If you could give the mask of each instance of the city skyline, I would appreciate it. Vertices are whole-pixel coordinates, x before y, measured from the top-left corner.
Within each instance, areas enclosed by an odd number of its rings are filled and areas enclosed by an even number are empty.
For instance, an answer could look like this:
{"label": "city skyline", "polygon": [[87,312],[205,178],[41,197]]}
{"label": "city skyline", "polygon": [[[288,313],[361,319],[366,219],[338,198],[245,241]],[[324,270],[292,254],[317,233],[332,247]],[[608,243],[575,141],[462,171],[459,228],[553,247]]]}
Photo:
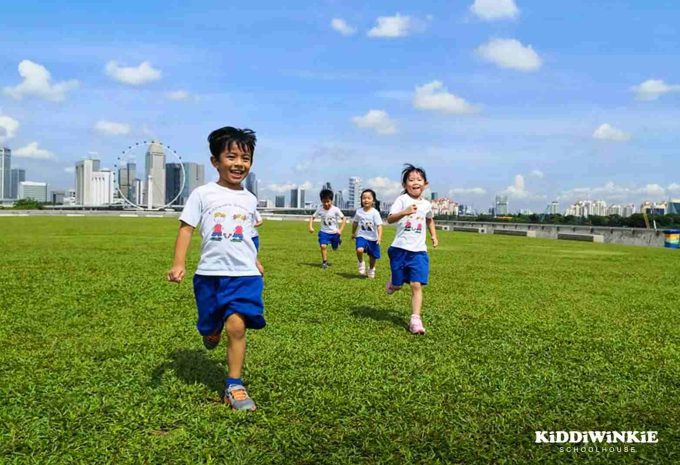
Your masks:
{"label": "city skyline", "polygon": [[[306,9],[289,8],[271,1],[239,6],[208,0],[200,6],[154,1],[122,5],[117,11],[103,11],[95,5],[27,0],[4,12],[6,44],[0,57],[0,142],[16,152],[14,167],[25,169],[28,178],[67,190],[75,163],[93,151],[103,160],[135,141],[154,138],[168,142],[182,154],[185,161],[209,165],[206,135],[219,126],[252,127],[259,137],[253,167],[258,173],[260,196],[270,199],[301,185],[316,190],[329,179],[336,188],[355,175],[386,199],[397,196],[402,163],[409,162],[426,168],[433,192],[482,208],[492,205],[496,195],[506,195],[513,206],[540,211],[553,199],[565,204],[587,197],[616,202],[656,201],[680,195],[680,176],[673,169],[680,131],[680,65],[675,58],[680,41],[674,25],[680,21],[680,9],[655,2],[626,1],[606,4],[581,0],[556,5],[536,0],[467,0],[450,4],[431,2],[322,3]],[[220,27],[205,27],[203,11],[238,19],[232,28],[240,41],[227,42]],[[208,166],[207,179],[214,179],[214,171]]]}

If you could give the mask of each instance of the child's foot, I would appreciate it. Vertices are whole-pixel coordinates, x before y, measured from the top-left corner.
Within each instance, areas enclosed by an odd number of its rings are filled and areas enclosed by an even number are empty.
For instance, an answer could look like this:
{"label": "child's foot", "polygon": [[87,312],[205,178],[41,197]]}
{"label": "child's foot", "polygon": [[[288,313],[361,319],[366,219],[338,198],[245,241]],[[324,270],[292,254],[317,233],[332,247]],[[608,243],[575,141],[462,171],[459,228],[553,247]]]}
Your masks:
{"label": "child's foot", "polygon": [[366,273],[366,269],[365,262],[363,261],[359,262],[358,263],[358,273],[361,275],[365,275]]}
{"label": "child's foot", "polygon": [[376,274],[376,272],[375,268],[370,268],[368,271],[368,278],[372,278],[371,279],[375,278]]}
{"label": "child's foot", "polygon": [[221,337],[222,329],[211,335],[205,336],[203,336],[203,343],[206,349],[211,350],[215,349],[218,345],[220,341]]}
{"label": "child's foot", "polygon": [[413,334],[418,334],[420,335],[425,334],[425,329],[422,323],[421,317],[417,315],[412,315],[410,321],[409,327],[409,331]]}
{"label": "child's foot", "polygon": [[252,411],[256,411],[256,406],[253,400],[249,396],[244,386],[237,384],[231,384],[222,392],[222,399],[225,404],[230,405],[233,410]]}
{"label": "child's foot", "polygon": [[385,286],[385,290],[388,295],[390,295],[397,291],[400,288],[395,288],[392,284],[391,279],[387,281]]}
{"label": "child's foot", "polygon": [[322,266],[321,264],[322,269],[327,269],[330,265],[331,264],[326,261],[322,262]]}

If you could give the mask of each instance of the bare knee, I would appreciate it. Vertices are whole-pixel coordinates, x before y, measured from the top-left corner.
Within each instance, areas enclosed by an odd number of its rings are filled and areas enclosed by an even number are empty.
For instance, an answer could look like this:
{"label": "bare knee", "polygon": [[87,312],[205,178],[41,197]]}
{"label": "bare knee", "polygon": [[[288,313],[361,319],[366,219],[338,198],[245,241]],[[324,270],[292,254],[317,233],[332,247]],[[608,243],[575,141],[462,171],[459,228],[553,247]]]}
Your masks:
{"label": "bare knee", "polygon": [[410,286],[413,292],[420,292],[422,289],[422,284],[418,282],[412,282],[411,281]]}
{"label": "bare knee", "polygon": [[357,247],[356,252],[360,253],[364,253],[364,248],[358,248]]}
{"label": "bare knee", "polygon": [[242,339],[245,335],[245,330],[246,330],[244,317],[238,314],[233,314],[228,317],[226,324],[226,328],[227,334],[229,338],[238,339]]}
{"label": "bare knee", "polygon": [[327,249],[327,245],[325,244],[321,245],[320,244],[320,248],[323,252],[324,251]]}

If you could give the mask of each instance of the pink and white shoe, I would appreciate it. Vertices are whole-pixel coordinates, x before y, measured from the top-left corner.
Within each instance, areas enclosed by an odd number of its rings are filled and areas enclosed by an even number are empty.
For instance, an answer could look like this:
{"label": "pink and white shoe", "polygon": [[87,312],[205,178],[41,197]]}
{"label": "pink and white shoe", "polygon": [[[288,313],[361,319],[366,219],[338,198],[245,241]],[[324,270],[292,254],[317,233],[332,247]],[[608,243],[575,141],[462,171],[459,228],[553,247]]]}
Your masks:
{"label": "pink and white shoe", "polygon": [[398,289],[393,286],[390,278],[390,280],[387,281],[385,287],[385,292],[389,295],[391,295],[398,290]]}
{"label": "pink and white shoe", "polygon": [[363,276],[367,275],[366,274],[366,266],[364,261],[360,261],[362,262],[358,262],[358,273]]}
{"label": "pink and white shoe", "polygon": [[412,334],[416,334],[421,335],[425,334],[425,329],[422,323],[421,317],[417,315],[412,315],[410,320],[409,329],[409,330]]}

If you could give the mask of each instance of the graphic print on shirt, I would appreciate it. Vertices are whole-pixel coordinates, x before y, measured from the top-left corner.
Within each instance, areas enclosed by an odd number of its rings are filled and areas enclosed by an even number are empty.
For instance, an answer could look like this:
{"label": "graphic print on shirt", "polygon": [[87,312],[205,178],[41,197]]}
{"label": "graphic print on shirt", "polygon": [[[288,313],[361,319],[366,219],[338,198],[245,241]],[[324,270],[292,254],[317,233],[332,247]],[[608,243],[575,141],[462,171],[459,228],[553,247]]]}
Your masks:
{"label": "graphic print on shirt", "polygon": [[334,217],[329,217],[331,216],[324,218],[324,225],[330,227],[334,226],[336,223],[336,218]]}
{"label": "graphic print on shirt", "polygon": [[423,227],[422,223],[419,223],[415,231],[417,234],[421,234],[422,232]]}
{"label": "graphic print on shirt", "polygon": [[213,219],[215,223],[210,239],[210,240],[215,241],[221,241],[223,236],[222,223],[226,220],[226,215],[221,212],[215,212],[213,215]]}
{"label": "graphic print on shirt", "polygon": [[375,231],[375,226],[373,221],[367,220],[362,220],[360,226],[360,230],[363,231],[371,232]]}
{"label": "graphic print on shirt", "polygon": [[243,226],[239,225],[237,225],[234,230],[232,234],[230,236],[230,240],[233,242],[242,242],[243,240]]}
{"label": "graphic print on shirt", "polygon": [[410,218],[408,218],[404,226],[404,231],[411,231],[412,229],[412,224]]}

